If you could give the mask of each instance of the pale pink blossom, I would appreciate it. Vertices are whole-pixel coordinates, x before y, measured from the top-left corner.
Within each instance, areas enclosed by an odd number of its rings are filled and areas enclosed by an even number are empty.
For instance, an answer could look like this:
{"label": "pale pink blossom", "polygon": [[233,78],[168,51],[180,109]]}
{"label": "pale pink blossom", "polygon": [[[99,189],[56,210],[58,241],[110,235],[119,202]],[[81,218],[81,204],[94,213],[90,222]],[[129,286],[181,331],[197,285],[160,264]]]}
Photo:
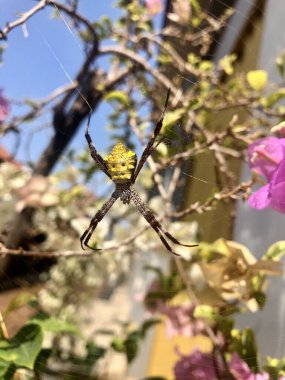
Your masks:
{"label": "pale pink blossom", "polygon": [[3,90],[1,89],[0,89],[0,123],[4,121],[9,114],[10,112],[10,105],[8,101],[2,94]]}
{"label": "pale pink blossom", "polygon": [[[215,355],[208,353],[203,353],[195,349],[190,356],[182,355],[178,352],[180,359],[175,365],[174,370],[175,380],[216,380],[220,379],[225,380],[226,378],[222,377],[223,370],[222,363],[213,356]],[[217,373],[219,373],[219,377],[218,378]]]}
{"label": "pale pink blossom", "polygon": [[155,15],[161,13],[163,9],[163,5],[162,0],[146,0],[146,2],[145,3],[148,10],[151,15]]}
{"label": "pale pink blossom", "polygon": [[169,306],[165,304],[162,304],[159,309],[159,311],[161,314],[166,316],[165,325],[166,323],[166,334],[168,338],[170,338],[176,335],[181,335],[191,337],[203,332],[205,328],[204,322],[200,319],[195,319],[193,315],[194,307],[190,305]]}

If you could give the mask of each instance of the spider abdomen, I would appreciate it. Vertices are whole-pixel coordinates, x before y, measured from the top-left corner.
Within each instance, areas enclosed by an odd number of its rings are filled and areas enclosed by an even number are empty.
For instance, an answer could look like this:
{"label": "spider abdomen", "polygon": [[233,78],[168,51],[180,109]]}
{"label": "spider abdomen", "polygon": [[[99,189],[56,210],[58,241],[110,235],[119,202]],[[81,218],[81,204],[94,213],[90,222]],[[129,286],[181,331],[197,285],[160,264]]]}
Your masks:
{"label": "spider abdomen", "polygon": [[136,154],[132,151],[127,148],[121,143],[117,143],[111,152],[111,153],[106,156],[105,160],[107,167],[108,172],[110,175],[113,182],[118,183],[122,183],[129,182],[131,179],[136,166],[137,158]]}

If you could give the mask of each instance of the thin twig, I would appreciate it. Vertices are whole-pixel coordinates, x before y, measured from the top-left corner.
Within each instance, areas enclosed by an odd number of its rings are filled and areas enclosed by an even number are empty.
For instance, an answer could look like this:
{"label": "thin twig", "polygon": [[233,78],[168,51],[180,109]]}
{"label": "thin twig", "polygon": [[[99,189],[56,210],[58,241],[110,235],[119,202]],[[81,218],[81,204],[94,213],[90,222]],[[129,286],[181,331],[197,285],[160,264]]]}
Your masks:
{"label": "thin twig", "polygon": [[154,68],[148,61],[141,56],[134,52],[128,49],[126,49],[120,46],[105,46],[99,48],[99,54],[103,55],[110,54],[118,55],[127,58],[131,61],[136,63],[142,67],[158,81],[161,85],[167,89],[171,88],[172,92],[177,93],[177,88],[173,86],[173,82],[169,80],[167,76],[163,75],[159,70]]}
{"label": "thin twig", "polygon": [[39,3],[29,10],[27,12],[23,13],[21,17],[16,20],[12,22],[8,23],[4,29],[0,31],[0,40],[6,40],[7,38],[7,34],[12,30],[17,27],[26,23],[28,19],[34,15],[36,13],[44,8],[45,8],[46,4],[47,4],[47,0],[41,0]]}
{"label": "thin twig", "polygon": [[10,130],[15,130],[19,125],[28,120],[33,119],[38,116],[43,112],[43,108],[47,105],[55,100],[62,95],[76,88],[78,85],[77,81],[73,81],[75,82],[60,87],[56,89],[50,94],[41,100],[35,101],[31,101],[32,106],[32,110],[28,112],[24,115],[17,117],[11,120],[10,124],[5,125],[1,131],[1,133],[5,134]]}

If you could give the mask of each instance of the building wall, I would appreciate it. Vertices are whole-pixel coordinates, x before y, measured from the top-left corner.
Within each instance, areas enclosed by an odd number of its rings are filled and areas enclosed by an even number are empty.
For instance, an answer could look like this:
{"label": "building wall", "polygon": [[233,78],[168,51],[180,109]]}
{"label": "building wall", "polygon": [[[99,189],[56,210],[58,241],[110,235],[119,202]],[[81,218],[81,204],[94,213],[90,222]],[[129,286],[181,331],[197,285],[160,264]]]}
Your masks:
{"label": "building wall", "polygon": [[[285,277],[281,278],[271,279],[269,289],[267,302],[263,311],[257,314],[245,315],[239,319],[240,326],[252,326],[256,332],[259,345],[261,357],[268,354],[279,357],[284,356],[285,352]],[[285,240],[285,216],[271,210],[259,211],[252,209],[246,204],[239,204],[235,228],[234,239],[247,245],[257,257],[261,257],[270,245],[279,240]],[[262,38],[262,42],[258,66],[259,67],[268,71],[270,81],[277,83],[282,83],[278,76],[275,63],[276,56],[285,49],[285,25],[284,21],[285,13],[285,4],[284,0],[267,0]],[[248,179],[251,175],[246,165],[242,171],[242,180]]]}

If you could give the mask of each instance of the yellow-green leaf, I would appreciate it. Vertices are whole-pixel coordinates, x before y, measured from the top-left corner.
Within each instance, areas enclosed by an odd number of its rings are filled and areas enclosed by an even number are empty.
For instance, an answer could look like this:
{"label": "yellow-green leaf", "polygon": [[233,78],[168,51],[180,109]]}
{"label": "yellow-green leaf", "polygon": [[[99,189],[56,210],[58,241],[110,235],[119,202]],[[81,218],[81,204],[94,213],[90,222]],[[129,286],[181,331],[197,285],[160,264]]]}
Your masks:
{"label": "yellow-green leaf", "polygon": [[115,100],[125,105],[127,105],[129,104],[129,100],[128,97],[125,92],[121,91],[110,91],[104,98],[104,100],[108,101],[112,101]]}
{"label": "yellow-green leaf", "polygon": [[269,260],[269,259],[278,261],[284,256],[285,252],[285,241],[279,241],[277,242],[276,242],[269,247],[266,253],[263,257],[262,259],[264,259]]}
{"label": "yellow-green leaf", "polygon": [[173,126],[181,117],[185,111],[185,109],[183,108],[179,108],[175,110],[170,112],[166,112],[164,119],[163,126],[164,129]]}
{"label": "yellow-green leaf", "polygon": [[7,362],[13,363],[17,366],[33,369],[35,361],[41,349],[43,341],[43,334],[42,330],[40,326],[34,325],[26,325],[17,333],[15,337],[8,341],[0,340],[0,359],[1,359]]}
{"label": "yellow-green leaf", "polygon": [[14,297],[10,302],[3,314],[4,314],[5,317],[12,312],[18,309],[29,302],[36,299],[35,295],[31,293],[23,292]]}
{"label": "yellow-green leaf", "polygon": [[235,54],[225,55],[222,59],[219,60],[219,67],[228,75],[232,75],[234,71],[233,63],[236,61],[237,57],[237,55]]}
{"label": "yellow-green leaf", "polygon": [[254,71],[249,71],[247,74],[247,80],[250,86],[254,89],[258,91],[260,91],[264,89],[267,83],[268,78],[268,74],[266,71],[262,70],[252,70]]}
{"label": "yellow-green leaf", "polygon": [[276,91],[276,92],[269,94],[266,98],[262,98],[261,101],[262,105],[266,107],[270,107],[285,97],[285,88],[281,88]]}

